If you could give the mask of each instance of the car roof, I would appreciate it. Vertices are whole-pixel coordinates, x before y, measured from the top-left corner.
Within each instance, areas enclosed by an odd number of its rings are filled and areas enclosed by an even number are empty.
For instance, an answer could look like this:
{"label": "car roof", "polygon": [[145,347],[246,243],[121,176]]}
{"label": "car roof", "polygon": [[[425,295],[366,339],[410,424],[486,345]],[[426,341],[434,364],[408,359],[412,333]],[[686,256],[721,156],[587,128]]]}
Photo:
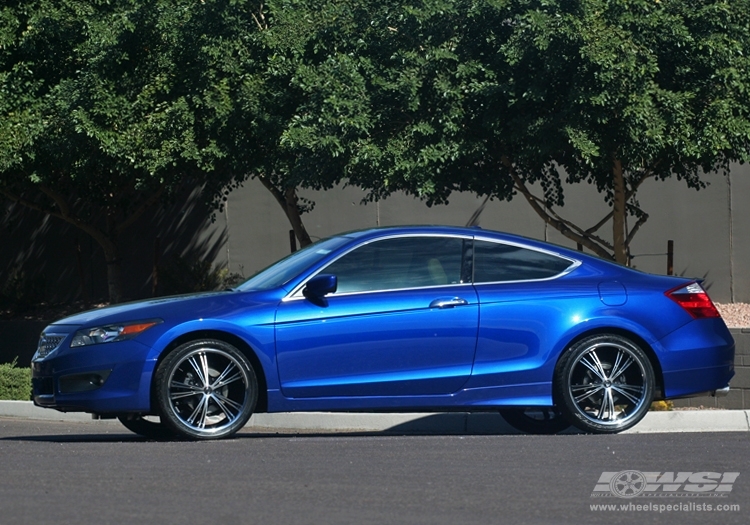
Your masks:
{"label": "car roof", "polygon": [[586,254],[559,245],[515,234],[476,227],[467,227],[436,225],[398,225],[364,229],[346,232],[339,235],[360,240],[370,238],[375,238],[394,235],[453,235],[485,238],[529,246],[547,251],[557,252],[567,257],[578,258]]}

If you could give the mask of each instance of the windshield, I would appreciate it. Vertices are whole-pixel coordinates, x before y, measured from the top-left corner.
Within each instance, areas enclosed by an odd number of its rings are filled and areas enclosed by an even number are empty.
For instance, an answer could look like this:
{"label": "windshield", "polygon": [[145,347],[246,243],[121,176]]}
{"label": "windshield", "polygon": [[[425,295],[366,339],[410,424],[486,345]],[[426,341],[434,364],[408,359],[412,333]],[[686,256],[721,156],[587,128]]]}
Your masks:
{"label": "windshield", "polygon": [[282,286],[307,268],[314,265],[327,256],[330,252],[351,240],[347,237],[331,237],[317,242],[282,259],[256,274],[235,289],[240,291],[267,290]]}

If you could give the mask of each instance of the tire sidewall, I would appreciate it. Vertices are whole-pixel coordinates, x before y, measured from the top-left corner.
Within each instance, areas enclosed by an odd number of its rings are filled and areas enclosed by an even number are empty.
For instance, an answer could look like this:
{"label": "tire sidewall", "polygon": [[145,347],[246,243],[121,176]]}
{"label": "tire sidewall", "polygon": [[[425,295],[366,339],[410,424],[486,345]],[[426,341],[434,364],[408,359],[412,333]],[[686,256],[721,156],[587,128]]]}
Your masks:
{"label": "tire sidewall", "polygon": [[[234,346],[224,341],[211,339],[204,339],[187,342],[181,345],[170,352],[159,365],[156,372],[154,385],[157,405],[162,422],[179,435],[186,438],[202,440],[217,439],[231,436],[245,425],[253,413],[258,397],[258,382],[253,366],[244,354]],[[241,413],[233,423],[216,431],[200,432],[186,425],[175,412],[170,398],[169,381],[175,369],[187,355],[201,348],[209,350],[216,350],[226,353],[241,364],[248,379],[248,384],[246,393],[247,397]]]}
{"label": "tire sidewall", "polygon": [[[554,382],[554,394],[556,403],[560,408],[567,419],[579,429],[592,433],[617,433],[632,427],[641,421],[648,411],[654,396],[655,388],[655,377],[654,368],[647,354],[636,344],[632,340],[616,334],[602,334],[584,338],[573,345],[566,351],[556,367]],[[612,343],[626,348],[631,355],[638,360],[644,371],[644,401],[638,409],[619,424],[611,425],[597,423],[584,415],[571,395],[569,389],[573,369],[582,355],[588,352],[591,346],[600,343]]]}

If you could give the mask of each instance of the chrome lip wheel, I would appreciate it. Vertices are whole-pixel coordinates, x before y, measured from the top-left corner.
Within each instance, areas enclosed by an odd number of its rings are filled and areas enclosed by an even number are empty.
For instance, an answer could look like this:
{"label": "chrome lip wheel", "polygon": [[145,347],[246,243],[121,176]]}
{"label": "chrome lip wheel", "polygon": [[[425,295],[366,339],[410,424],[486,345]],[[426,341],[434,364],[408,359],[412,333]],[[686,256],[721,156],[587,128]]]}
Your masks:
{"label": "chrome lip wheel", "polygon": [[587,345],[586,349],[578,354],[570,366],[567,384],[568,399],[572,401],[578,414],[586,420],[599,426],[615,428],[630,426],[642,418],[652,396],[652,374],[642,353],[631,348],[629,344],[613,339]]}
{"label": "chrome lip wheel", "polygon": [[180,360],[172,366],[167,380],[169,405],[170,410],[180,423],[197,435],[212,434],[220,434],[231,426],[245,414],[251,395],[251,381],[245,368],[236,357],[222,350],[204,347],[199,347],[182,356]]}

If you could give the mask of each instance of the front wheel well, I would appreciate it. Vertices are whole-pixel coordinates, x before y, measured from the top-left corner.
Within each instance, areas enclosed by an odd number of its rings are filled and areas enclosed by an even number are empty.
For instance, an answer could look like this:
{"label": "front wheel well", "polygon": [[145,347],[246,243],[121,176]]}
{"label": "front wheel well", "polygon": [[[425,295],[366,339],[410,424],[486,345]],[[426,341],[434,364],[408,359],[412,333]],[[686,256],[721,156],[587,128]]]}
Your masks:
{"label": "front wheel well", "polygon": [[[255,370],[258,383],[258,398],[255,409],[255,413],[266,412],[268,407],[268,393],[267,384],[264,371],[256,354],[252,347],[242,339],[230,333],[214,330],[202,330],[184,334],[169,343],[160,354],[153,371],[155,371],[164,359],[171,351],[185,343],[196,340],[203,339],[214,339],[223,341],[237,348],[249,359]],[[152,407],[156,407],[155,401],[154,382],[155,373],[152,376],[150,396],[152,397],[150,402]]]}
{"label": "front wheel well", "polygon": [[558,357],[555,369],[556,370],[565,352],[579,341],[590,336],[609,334],[617,335],[629,339],[643,350],[648,357],[654,371],[655,381],[655,401],[660,400],[664,398],[664,385],[662,368],[654,350],[644,339],[635,333],[621,328],[609,328],[603,327],[581,333],[571,340],[568,343]]}

